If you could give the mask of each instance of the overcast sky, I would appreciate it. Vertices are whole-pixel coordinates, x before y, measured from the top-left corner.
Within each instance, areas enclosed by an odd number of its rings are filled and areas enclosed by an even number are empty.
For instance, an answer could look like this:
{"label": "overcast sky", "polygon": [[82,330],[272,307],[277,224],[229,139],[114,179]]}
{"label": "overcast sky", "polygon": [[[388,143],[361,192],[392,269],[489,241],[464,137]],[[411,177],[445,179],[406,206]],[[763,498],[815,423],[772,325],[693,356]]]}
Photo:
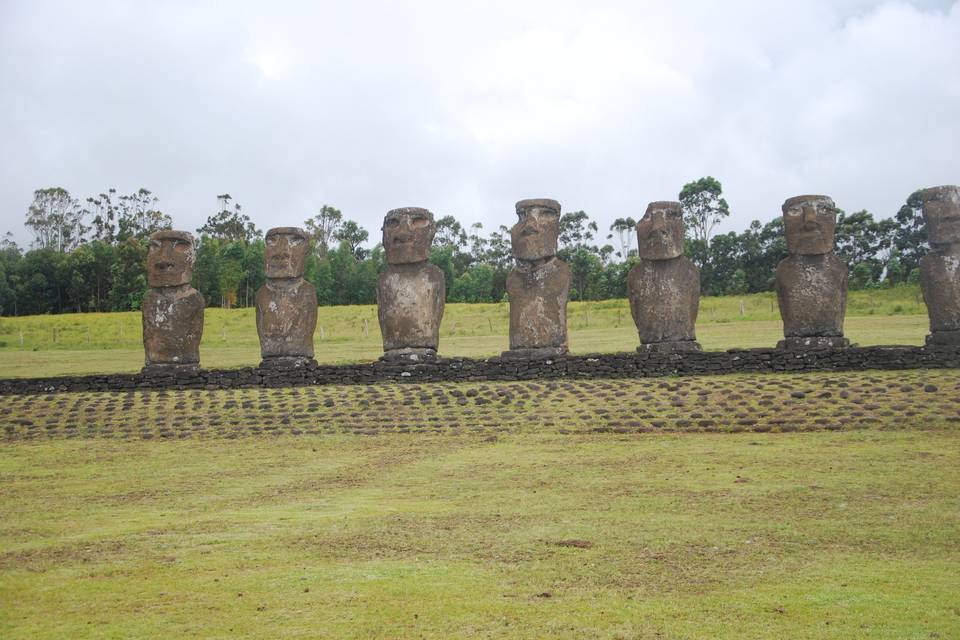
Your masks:
{"label": "overcast sky", "polygon": [[649,2],[283,2],[51,2],[0,0],[0,232],[11,230],[23,245],[31,240],[22,223],[34,189],[60,185],[82,200],[112,187],[124,194],[146,186],[180,229],[195,230],[216,208],[216,194],[230,192],[260,228],[300,224],[323,204],[335,205],[378,237],[383,216],[391,207],[421,206],[490,228],[516,222],[512,204],[523,197],[552,197],[566,210],[584,209],[606,229],[615,217],[641,215],[648,201],[674,199],[685,182],[710,174],[721,180],[732,214],[722,230],[743,230],[751,219],[771,220],[786,197],[804,193],[827,193],[847,212],[866,208],[879,217],[891,216],[916,187],[960,183],[960,1],[877,2],[860,0]]}

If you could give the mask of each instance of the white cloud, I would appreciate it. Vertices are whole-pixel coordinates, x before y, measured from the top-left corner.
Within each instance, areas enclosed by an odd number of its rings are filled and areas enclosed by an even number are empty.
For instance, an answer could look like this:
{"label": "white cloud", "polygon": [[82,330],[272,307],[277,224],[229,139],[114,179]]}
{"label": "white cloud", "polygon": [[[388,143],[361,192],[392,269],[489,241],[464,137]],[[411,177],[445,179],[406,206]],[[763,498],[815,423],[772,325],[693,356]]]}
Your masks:
{"label": "white cloud", "polygon": [[813,191],[831,194],[843,208],[890,216],[913,188],[960,181],[956,156],[960,135],[960,2],[805,2],[564,3],[560,2],[380,3],[59,3],[3,4],[0,13],[0,133],[4,142],[0,170],[0,230],[13,229],[23,241],[22,218],[33,189],[59,184],[84,197],[114,186],[123,192],[150,187],[180,228],[195,229],[215,207],[215,194],[229,191],[261,227],[299,223],[323,203],[333,204],[375,233],[386,209],[418,204],[490,227],[513,222],[513,201],[527,196],[556,197],[568,209],[585,209],[605,226],[618,216],[639,214],[649,200],[674,198],[684,182],[709,174],[721,179],[734,212],[727,229],[743,229],[752,218],[771,219],[786,196]]}

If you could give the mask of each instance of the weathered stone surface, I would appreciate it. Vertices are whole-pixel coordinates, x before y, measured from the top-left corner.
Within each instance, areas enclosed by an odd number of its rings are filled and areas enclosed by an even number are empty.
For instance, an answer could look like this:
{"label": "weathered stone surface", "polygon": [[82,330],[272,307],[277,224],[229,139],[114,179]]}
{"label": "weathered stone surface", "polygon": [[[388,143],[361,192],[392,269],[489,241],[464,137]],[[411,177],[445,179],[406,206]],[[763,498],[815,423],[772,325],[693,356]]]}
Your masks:
{"label": "weathered stone surface", "polygon": [[[628,275],[627,283],[632,315],[642,344],[672,342],[692,342],[696,340],[695,325],[698,312],[700,287],[699,270],[687,256],[680,256],[669,260],[642,260],[632,268]],[[687,345],[678,345],[681,349],[686,350]]]}
{"label": "weathered stone surface", "polygon": [[265,237],[265,272],[268,280],[257,292],[255,297],[257,329],[261,347],[262,366],[279,367],[302,366],[312,361],[314,354],[313,337],[317,321],[317,300],[315,286],[303,278],[309,245],[307,234],[297,227],[270,228]]}
{"label": "weathered stone surface", "polygon": [[[833,252],[833,237],[837,210],[832,200],[825,196],[806,195],[788,199],[783,205],[784,225],[789,256],[779,263],[776,273],[776,291],[786,339],[778,345],[784,349],[823,348],[815,341],[791,340],[795,338],[812,338],[819,337],[842,338],[848,278],[846,265]],[[837,347],[849,344],[845,341],[832,340],[830,344]]]}
{"label": "weathered stone surface", "polygon": [[782,206],[785,236],[788,252],[792,255],[819,255],[831,253],[833,249],[837,209],[832,199],[822,195],[802,195],[787,199]]}
{"label": "weathered stone surface", "polygon": [[262,358],[294,357],[310,359],[314,357],[313,337],[317,322],[317,297],[314,285],[302,278],[285,280],[269,279],[257,292],[255,297],[257,330],[260,340]]}
{"label": "weathered stone surface", "polygon": [[516,202],[516,210],[519,220],[511,229],[511,248],[515,259],[525,261],[537,261],[556,255],[559,232],[559,222],[561,207],[559,202],[549,199],[527,199]]}
{"label": "weathered stone surface", "polygon": [[924,299],[927,307],[931,333],[927,338],[928,344],[960,344],[960,186],[942,186],[922,190],[920,194],[924,219],[931,251],[920,260],[920,278]]}
{"label": "weathered stone surface", "polygon": [[439,341],[439,330],[444,308],[445,284],[443,272],[437,267],[428,263],[429,252],[436,229],[432,213],[423,208],[404,208],[390,211],[384,219],[383,244],[389,265],[379,277],[377,292],[378,314],[384,344],[385,360],[417,361],[435,359]]}
{"label": "weathered stone surface", "polygon": [[818,349],[832,349],[849,347],[850,343],[849,340],[841,336],[811,336],[809,337],[789,337],[778,342],[777,347],[779,349],[798,351],[804,351]]}
{"label": "weathered stone surface", "polygon": [[512,349],[501,353],[501,361],[520,361],[543,360],[564,357],[568,352],[568,348],[564,346],[562,347],[524,348]]}
{"label": "weathered stone surface", "polygon": [[673,341],[655,342],[643,343],[636,348],[639,353],[679,353],[684,352],[703,351],[701,346],[696,340],[677,340]]}
{"label": "weathered stone surface", "polygon": [[566,310],[570,287],[571,275],[568,265],[556,256],[559,229],[560,203],[547,199],[533,199],[519,201],[515,207],[520,221],[511,229],[512,251],[517,263],[507,278],[506,287],[510,303],[509,350],[501,356],[511,360],[549,358],[565,354],[568,349]]}
{"label": "weathered stone surface", "polygon": [[884,346],[814,349],[799,351],[771,349],[734,349],[727,351],[658,351],[583,355],[531,360],[445,358],[425,363],[380,361],[362,364],[332,365],[311,364],[296,368],[251,367],[226,370],[195,370],[187,373],[160,375],[126,374],[107,374],[45,378],[0,379],[0,394],[43,394],[60,392],[150,389],[221,389],[292,386],[451,381],[577,379],[599,378],[603,379],[758,372],[867,370],[874,369],[960,368],[960,346],[929,345],[923,346]]}
{"label": "weathered stone surface", "polygon": [[154,233],[150,238],[147,260],[148,283],[151,288],[145,296],[142,305],[143,338],[145,353],[145,374],[180,374],[192,372],[199,366],[199,346],[202,335],[204,302],[203,296],[190,286],[195,255],[192,235],[186,232],[167,230]]}
{"label": "weathered stone surface", "polygon": [[627,277],[627,286],[632,315],[641,341],[640,352],[695,351],[701,349],[695,338],[695,326],[699,305],[700,283],[699,270],[691,260],[683,255],[683,226],[681,205],[677,202],[654,202],[649,204],[643,218],[637,223],[637,231],[640,262],[632,268]]}
{"label": "weathered stone surface", "polygon": [[432,243],[436,230],[433,214],[428,210],[423,208],[409,207],[390,210],[385,217],[383,227],[383,245],[388,263],[393,265],[422,263],[428,260]]}
{"label": "weathered stone surface", "polygon": [[847,267],[834,253],[819,255],[805,255],[789,256],[779,263],[776,273],[776,286],[779,307],[783,322],[785,337],[842,336],[847,288]]}
{"label": "weathered stone surface", "polygon": [[637,224],[638,246],[638,255],[643,260],[668,260],[681,256],[684,252],[684,229],[682,215],[682,205],[678,202],[668,201],[650,202],[645,214]]}

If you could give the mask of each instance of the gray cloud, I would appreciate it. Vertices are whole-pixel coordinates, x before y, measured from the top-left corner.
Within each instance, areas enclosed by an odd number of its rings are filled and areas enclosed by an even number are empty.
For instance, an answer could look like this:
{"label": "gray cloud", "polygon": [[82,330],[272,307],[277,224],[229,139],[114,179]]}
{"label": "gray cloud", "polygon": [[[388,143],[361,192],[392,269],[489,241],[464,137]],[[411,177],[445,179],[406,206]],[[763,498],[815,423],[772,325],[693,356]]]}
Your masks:
{"label": "gray cloud", "polygon": [[605,227],[617,216],[640,215],[647,201],[674,198],[684,182],[709,174],[722,180],[733,214],[724,229],[743,229],[753,218],[772,219],[785,197],[803,192],[826,192],[847,210],[868,209],[878,216],[891,216],[915,187],[960,182],[960,73],[960,2],[810,2],[593,3],[589,8],[557,2],[397,3],[4,3],[0,9],[0,228],[28,240],[21,221],[34,189],[57,184],[84,198],[114,186],[123,193],[149,187],[180,228],[195,229],[216,207],[215,195],[229,191],[260,227],[299,223],[327,202],[370,229],[374,238],[385,210],[415,204],[490,228],[513,222],[513,202],[524,197],[555,197],[569,210],[584,208]]}

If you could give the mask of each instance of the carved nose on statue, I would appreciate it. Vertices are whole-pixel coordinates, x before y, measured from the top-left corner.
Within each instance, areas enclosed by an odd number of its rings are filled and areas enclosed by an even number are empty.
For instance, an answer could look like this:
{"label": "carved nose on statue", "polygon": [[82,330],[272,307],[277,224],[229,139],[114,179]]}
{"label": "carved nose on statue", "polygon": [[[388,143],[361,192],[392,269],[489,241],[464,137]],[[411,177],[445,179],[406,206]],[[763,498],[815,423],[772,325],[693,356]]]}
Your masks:
{"label": "carved nose on statue", "polygon": [[802,210],[802,218],[801,218],[803,222],[809,222],[816,221],[816,210],[811,207],[804,207]]}

